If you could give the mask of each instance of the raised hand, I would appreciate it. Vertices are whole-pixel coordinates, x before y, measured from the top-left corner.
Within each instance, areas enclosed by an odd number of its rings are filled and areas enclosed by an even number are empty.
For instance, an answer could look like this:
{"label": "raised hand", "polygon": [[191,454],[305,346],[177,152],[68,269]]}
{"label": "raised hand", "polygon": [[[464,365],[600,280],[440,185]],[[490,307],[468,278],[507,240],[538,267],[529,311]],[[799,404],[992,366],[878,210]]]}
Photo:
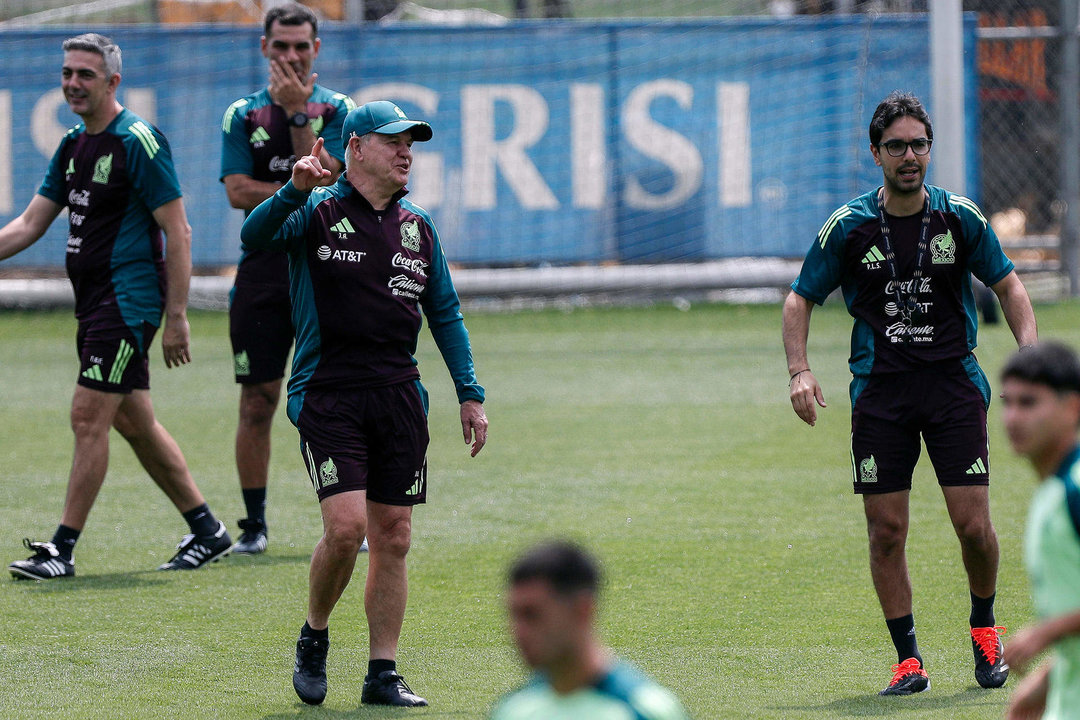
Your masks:
{"label": "raised hand", "polygon": [[315,142],[310,153],[297,160],[293,167],[291,179],[293,186],[300,191],[307,192],[319,186],[327,186],[333,184],[333,172],[323,167],[320,157],[324,142],[323,137],[318,137]]}
{"label": "raised hand", "polygon": [[307,100],[311,95],[318,76],[314,72],[310,77],[305,79],[300,77],[289,63],[273,59],[270,63],[270,77],[269,92],[275,103],[283,107],[290,114],[303,111],[306,107]]}

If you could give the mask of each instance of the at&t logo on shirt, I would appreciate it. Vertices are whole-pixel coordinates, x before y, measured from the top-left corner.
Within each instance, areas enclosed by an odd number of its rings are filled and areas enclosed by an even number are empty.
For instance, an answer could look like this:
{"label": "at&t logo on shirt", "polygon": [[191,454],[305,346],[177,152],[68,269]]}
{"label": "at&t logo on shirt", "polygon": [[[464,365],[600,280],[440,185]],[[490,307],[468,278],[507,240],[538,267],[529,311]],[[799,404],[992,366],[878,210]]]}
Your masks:
{"label": "at&t logo on shirt", "polygon": [[362,251],[342,250],[335,250],[326,245],[321,245],[316,252],[318,258],[323,261],[332,259],[334,260],[354,263],[359,262],[367,253]]}

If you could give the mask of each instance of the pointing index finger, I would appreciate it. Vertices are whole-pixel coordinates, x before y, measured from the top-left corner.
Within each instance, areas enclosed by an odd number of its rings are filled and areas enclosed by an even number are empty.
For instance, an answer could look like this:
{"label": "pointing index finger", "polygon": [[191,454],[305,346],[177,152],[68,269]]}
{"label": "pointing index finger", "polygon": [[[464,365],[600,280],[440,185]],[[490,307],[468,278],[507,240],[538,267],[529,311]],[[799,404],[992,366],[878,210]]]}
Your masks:
{"label": "pointing index finger", "polygon": [[322,149],[324,143],[324,139],[320,135],[316,140],[312,147],[310,155],[317,157]]}

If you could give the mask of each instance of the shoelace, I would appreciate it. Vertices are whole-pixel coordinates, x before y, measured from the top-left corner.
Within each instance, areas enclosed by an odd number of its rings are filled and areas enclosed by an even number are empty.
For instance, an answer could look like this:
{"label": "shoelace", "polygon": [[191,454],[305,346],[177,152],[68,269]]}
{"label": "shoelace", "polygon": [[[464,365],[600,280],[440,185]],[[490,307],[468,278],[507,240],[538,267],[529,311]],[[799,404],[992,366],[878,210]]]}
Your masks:
{"label": "shoelace", "polygon": [[971,629],[971,634],[977,646],[989,663],[993,664],[997,661],[998,655],[998,639],[1000,634],[1005,634],[1007,631],[1004,626],[992,626],[994,627],[974,628]]}
{"label": "shoelace", "polygon": [[399,685],[412,695],[411,689],[406,683],[403,676],[393,671],[385,671],[376,675],[375,679],[384,684],[390,686]]}
{"label": "shoelace", "polygon": [[889,686],[896,684],[906,677],[911,674],[916,674],[926,676],[926,672],[922,668],[920,662],[915,658],[908,658],[901,663],[891,666],[895,674]]}
{"label": "shoelace", "polygon": [[305,650],[301,654],[300,663],[304,671],[312,673],[321,672],[327,653],[328,647],[327,643],[316,640],[305,646]]}
{"label": "shoelace", "polygon": [[59,557],[59,552],[55,546],[50,542],[42,542],[32,541],[28,538],[23,538],[23,544],[26,549],[34,553],[36,558],[40,556],[47,558],[54,558]]}

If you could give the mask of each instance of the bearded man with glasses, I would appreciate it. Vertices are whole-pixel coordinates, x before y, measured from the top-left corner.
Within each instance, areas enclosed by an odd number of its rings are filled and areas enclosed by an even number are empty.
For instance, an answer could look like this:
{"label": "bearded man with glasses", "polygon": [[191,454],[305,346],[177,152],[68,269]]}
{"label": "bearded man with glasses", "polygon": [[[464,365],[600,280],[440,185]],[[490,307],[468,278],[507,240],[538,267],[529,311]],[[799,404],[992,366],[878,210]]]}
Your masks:
{"label": "bearded man with glasses", "polygon": [[868,531],[871,576],[898,657],[892,679],[881,695],[906,695],[927,690],[931,685],[915,637],[911,587],[905,554],[912,475],[924,441],[960,544],[971,598],[970,635],[978,684],[985,688],[1003,686],[1008,674],[994,614],[999,549],[989,510],[989,465],[986,420],[991,388],[975,357],[977,318],[971,283],[972,274],[994,291],[1020,348],[1036,343],[1036,323],[1029,296],[983,214],[970,199],[924,183],[933,139],[931,120],[917,97],[895,91],[877,106],[869,127],[870,152],[883,174],[883,185],[846,203],[829,217],[811,247],[783,307],[783,337],[788,365],[790,397],[795,413],[811,427],[817,422],[817,406],[826,407],[823,391],[811,370],[807,354],[810,314],[839,286],[854,322],[850,355],[851,452],[854,492],[862,496]]}

